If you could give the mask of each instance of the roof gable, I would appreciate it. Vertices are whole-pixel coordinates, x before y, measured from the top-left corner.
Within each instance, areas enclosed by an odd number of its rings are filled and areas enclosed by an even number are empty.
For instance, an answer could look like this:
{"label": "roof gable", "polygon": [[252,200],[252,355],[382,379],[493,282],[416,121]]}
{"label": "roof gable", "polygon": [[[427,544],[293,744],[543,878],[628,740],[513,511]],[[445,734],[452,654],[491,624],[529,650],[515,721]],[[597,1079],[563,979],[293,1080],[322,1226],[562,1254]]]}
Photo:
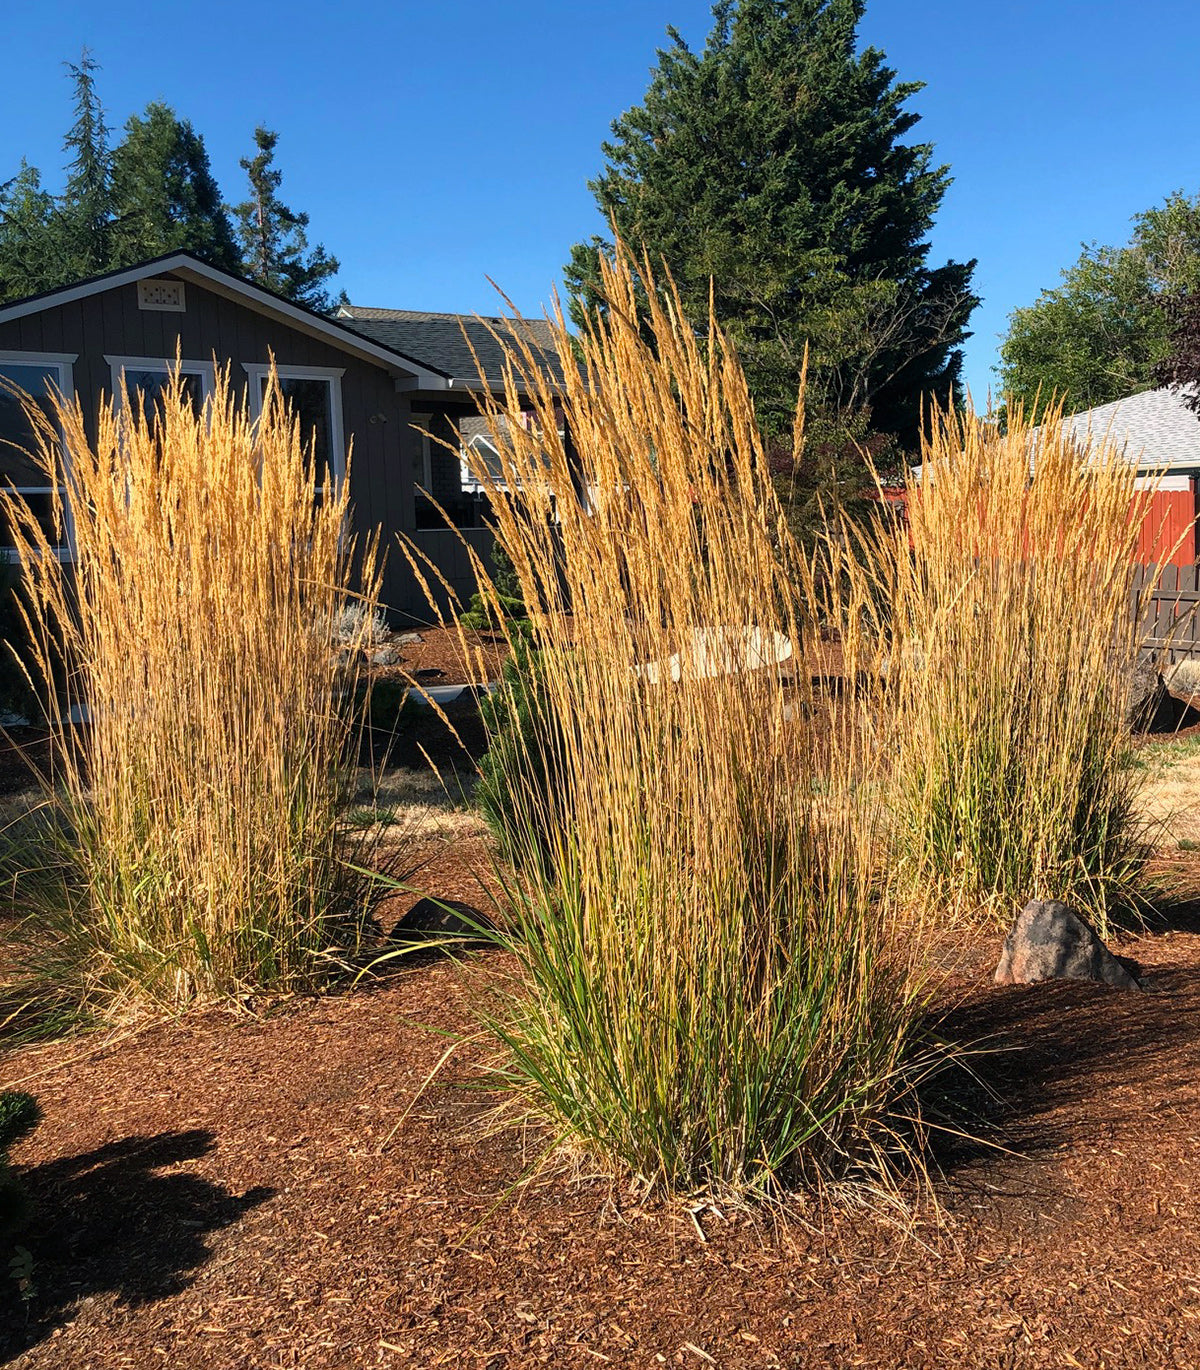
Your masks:
{"label": "roof gable", "polygon": [[340,350],[384,368],[410,387],[436,390],[448,387],[450,377],[446,372],[408,355],[335,319],[329,319],[242,278],[206,263],[191,253],[179,251],[154,258],[132,267],[119,269],[72,285],[62,286],[0,307],[0,324],[166,273],[231,299],[263,315],[278,318],[292,328],[318,338]]}

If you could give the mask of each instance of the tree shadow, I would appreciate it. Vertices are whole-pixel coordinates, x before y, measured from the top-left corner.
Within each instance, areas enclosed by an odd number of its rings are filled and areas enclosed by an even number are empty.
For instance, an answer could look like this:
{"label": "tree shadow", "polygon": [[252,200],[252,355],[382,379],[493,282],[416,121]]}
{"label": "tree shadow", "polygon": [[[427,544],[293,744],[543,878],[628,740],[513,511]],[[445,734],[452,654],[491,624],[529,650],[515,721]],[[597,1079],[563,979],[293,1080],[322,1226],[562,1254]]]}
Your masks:
{"label": "tree shadow", "polygon": [[33,1296],[23,1303],[15,1282],[0,1268],[0,1359],[9,1359],[30,1348],[68,1321],[82,1299],[113,1293],[122,1304],[135,1307],[185,1290],[210,1255],[209,1235],[236,1223],[245,1213],[273,1196],[274,1190],[258,1186],[239,1196],[192,1172],[163,1170],[210,1154],[216,1145],[213,1133],[203,1130],[124,1138],[86,1153],[21,1169],[20,1175],[33,1204],[29,1225],[17,1239],[32,1253]]}
{"label": "tree shadow", "polygon": [[1170,1109],[1173,1092],[1192,1087],[1200,1076],[1200,1016],[1196,1012],[1196,977],[1192,967],[1156,968],[1145,992],[1121,991],[1090,983],[1067,980],[982,990],[937,1019],[934,1029],[940,1038],[966,1045],[971,1054],[932,1083],[922,1097],[923,1108],[935,1126],[931,1146],[933,1167],[948,1178],[980,1161],[994,1163],[1006,1153],[1030,1160],[1069,1143],[1122,1132],[1142,1132],[1157,1111]]}

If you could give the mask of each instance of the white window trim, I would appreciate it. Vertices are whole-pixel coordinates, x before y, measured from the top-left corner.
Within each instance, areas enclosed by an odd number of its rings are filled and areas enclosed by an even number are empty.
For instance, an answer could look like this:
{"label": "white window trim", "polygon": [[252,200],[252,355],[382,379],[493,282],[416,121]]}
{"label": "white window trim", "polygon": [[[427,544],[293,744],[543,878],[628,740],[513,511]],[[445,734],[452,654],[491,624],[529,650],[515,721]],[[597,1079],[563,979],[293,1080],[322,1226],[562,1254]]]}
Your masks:
{"label": "white window trim", "polygon": [[411,427],[418,433],[420,440],[421,476],[420,484],[423,492],[427,497],[431,495],[433,478],[431,426],[433,417],[432,413],[412,413],[411,418]]}
{"label": "white window trim", "polygon": [[[14,351],[0,351],[0,365],[55,367],[58,372],[58,390],[69,403],[74,396],[73,368],[79,354]],[[72,562],[75,558],[75,543],[74,524],[65,485],[58,490],[63,497],[66,543],[52,550],[59,561]],[[55,492],[55,486],[16,486],[6,487],[19,494],[51,494]],[[11,546],[0,546],[0,558],[10,563],[17,561],[17,549]],[[60,431],[65,476],[67,472],[68,454],[63,436]]]}
{"label": "white window trim", "polygon": [[[279,379],[311,379],[328,381],[330,389],[330,459],[335,484],[340,484],[345,477],[345,440],[343,422],[341,380],[345,373],[345,368],[337,368],[278,365],[274,368]],[[248,379],[250,415],[256,421],[262,416],[264,382],[269,378],[272,368],[269,363],[242,363]],[[302,433],[302,440],[308,440]]]}
{"label": "white window trim", "polygon": [[[118,406],[121,402],[122,378],[125,371],[145,371],[169,375],[174,372],[177,364],[175,360],[158,357],[140,357],[118,356],[105,354],[104,359],[111,369],[112,393]],[[213,391],[215,380],[215,370],[213,361],[192,361],[183,359],[178,362],[178,370],[185,375],[195,375],[201,377],[201,401],[207,401]]]}

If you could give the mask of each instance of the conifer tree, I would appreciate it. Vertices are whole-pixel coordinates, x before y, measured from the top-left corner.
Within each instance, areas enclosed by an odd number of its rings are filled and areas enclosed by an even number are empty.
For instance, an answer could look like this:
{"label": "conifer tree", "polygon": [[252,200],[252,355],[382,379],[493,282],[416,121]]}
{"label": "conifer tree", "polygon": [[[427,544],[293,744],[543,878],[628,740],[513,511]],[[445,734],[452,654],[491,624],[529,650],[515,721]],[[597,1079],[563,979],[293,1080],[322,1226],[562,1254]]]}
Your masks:
{"label": "conifer tree", "polygon": [[256,155],[239,161],[249,178],[250,197],[233,208],[246,274],[269,289],[316,311],[330,313],[335,306],[325,285],[340,267],[336,259],[328,255],[322,244],[309,248],[307,237],[308,214],[293,211],[278,197],[283,173],[273,164],[279,134],[260,126],[255,131]]}
{"label": "conifer tree", "polygon": [[96,87],[95,74],[100,66],[85,48],[78,63],[67,64],[75,89],[75,120],[63,143],[69,155],[67,184],[60,208],[57,228],[61,231],[65,250],[65,279],[80,279],[107,271],[112,264],[112,234],[114,211],[111,158],[104,112]]}
{"label": "conifer tree", "polygon": [[178,249],[187,249],[214,265],[234,272],[240,269],[240,258],[230,219],[212,171],[203,138],[165,103],[151,102],[141,116],[131,116],[126,123],[124,140],[115,149],[112,160],[112,184],[118,217],[113,229],[115,265],[127,265]]}
{"label": "conifer tree", "polygon": [[36,293],[60,281],[65,268],[63,243],[57,220],[54,197],[43,188],[39,171],[23,158],[18,174],[0,188],[0,302]]}
{"label": "conifer tree", "polygon": [[[603,149],[606,166],[591,186],[599,208],[624,238],[670,268],[698,324],[707,316],[709,281],[714,281],[717,318],[738,345],[763,427],[782,440],[790,430],[805,344],[810,344],[810,435],[818,445],[850,447],[871,429],[915,443],[922,406],[931,394],[946,400],[955,391],[968,318],[978,300],[970,288],[974,262],[930,266],[927,236],[950,180],[947,167],[934,164],[931,144],[905,141],[919,117],[904,107],[922,83],[898,81],[877,48],[855,48],[864,0],[719,0],[707,44],[696,52],[671,28],[642,104],[619,116]],[[565,274],[577,322],[597,304],[598,256],[609,244],[597,237],[574,247]]]}

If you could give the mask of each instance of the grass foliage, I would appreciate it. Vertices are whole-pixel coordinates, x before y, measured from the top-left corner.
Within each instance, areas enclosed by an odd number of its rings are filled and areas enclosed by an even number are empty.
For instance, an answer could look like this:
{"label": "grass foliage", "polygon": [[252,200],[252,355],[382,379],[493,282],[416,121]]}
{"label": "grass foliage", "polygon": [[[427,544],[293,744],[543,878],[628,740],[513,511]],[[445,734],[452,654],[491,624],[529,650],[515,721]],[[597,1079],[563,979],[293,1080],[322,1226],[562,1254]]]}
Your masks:
{"label": "grass foliage", "polygon": [[[19,890],[34,901],[33,940],[52,983],[76,975],[75,995],[107,1009],[149,1001],[173,1009],[216,996],[310,986],[328,970],[328,950],[353,938],[363,907],[362,880],[345,861],[342,807],[356,780],[354,693],[365,639],[374,629],[379,585],[374,545],[355,548],[347,534],[348,482],[325,489],[299,425],[272,384],[261,420],[255,420],[222,374],[199,414],[176,376],[157,404],[144,406],[122,393],[87,424],[78,401],[60,400],[52,423],[33,409],[48,486],[67,485],[76,557],[74,568],[59,562],[43,529],[16,495],[9,496],[25,580],[33,668],[56,744],[56,771],[46,802],[54,865],[20,872]],[[55,511],[63,541],[67,507]],[[70,457],[63,471],[59,427]]]}
{"label": "grass foliage", "polygon": [[1064,899],[1088,914],[1104,937],[1116,912],[1137,907],[1145,850],[1135,804],[1139,773],[1129,765],[1129,693],[1138,646],[1131,606],[1132,563],[1151,492],[1135,487],[1136,468],[1099,439],[1086,462],[1054,407],[1036,429],[1015,411],[1003,436],[969,415],[937,414],[907,495],[908,521],[884,537],[876,557],[892,643],[891,671],[898,744],[895,784],[898,852],[916,895],[953,909],[988,910],[1003,923],[1030,897]]}
{"label": "grass foliage", "polygon": [[[907,1086],[923,1001],[914,940],[899,936],[881,878],[881,786],[872,783],[879,754],[856,700],[816,699],[802,664],[789,694],[763,659],[777,642],[802,655],[812,642],[813,582],[774,494],[743,371],[712,320],[706,345],[684,322],[673,288],[649,288],[650,316],[640,327],[636,278],[650,272],[623,255],[605,269],[606,317],[576,341],[557,323],[559,353],[570,356],[563,403],[575,450],[561,437],[561,413],[536,354],[511,341],[507,397],[488,407],[502,469],[473,471],[493,502],[498,539],[513,567],[532,626],[538,668],[522,674],[522,745],[498,752],[506,791],[506,842],[518,873],[509,888],[510,948],[520,967],[521,987],[490,1018],[523,1113],[548,1121],[556,1141],[662,1189],[740,1194],[772,1192],[803,1179],[818,1181],[887,1154],[896,1139],[886,1119]],[[478,564],[484,601],[499,593]]]}

